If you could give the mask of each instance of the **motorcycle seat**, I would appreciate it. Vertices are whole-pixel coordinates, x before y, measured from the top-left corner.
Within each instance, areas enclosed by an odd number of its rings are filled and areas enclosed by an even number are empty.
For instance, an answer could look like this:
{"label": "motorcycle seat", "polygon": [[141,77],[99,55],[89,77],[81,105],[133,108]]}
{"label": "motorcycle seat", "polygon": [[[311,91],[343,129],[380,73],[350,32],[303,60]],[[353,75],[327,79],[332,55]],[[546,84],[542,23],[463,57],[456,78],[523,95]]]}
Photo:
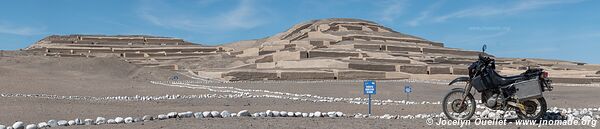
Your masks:
{"label": "motorcycle seat", "polygon": [[524,80],[526,77],[524,75],[520,74],[521,75],[507,76],[503,76],[498,74],[495,70],[491,70],[492,76],[491,76],[493,80],[495,83],[496,84],[500,86],[504,86],[509,85],[516,82],[520,80]]}

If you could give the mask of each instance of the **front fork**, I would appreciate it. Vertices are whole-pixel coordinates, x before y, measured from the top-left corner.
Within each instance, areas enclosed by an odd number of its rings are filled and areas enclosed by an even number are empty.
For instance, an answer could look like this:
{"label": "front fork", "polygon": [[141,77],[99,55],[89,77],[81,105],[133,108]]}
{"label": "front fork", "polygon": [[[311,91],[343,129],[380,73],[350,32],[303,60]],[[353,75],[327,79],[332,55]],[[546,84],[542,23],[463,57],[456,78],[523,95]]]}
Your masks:
{"label": "front fork", "polygon": [[465,91],[466,92],[464,92],[462,97],[463,97],[460,103],[459,102],[459,107],[460,107],[464,106],[462,105],[466,100],[467,96],[470,94],[472,86],[471,87],[470,82],[466,82]]}

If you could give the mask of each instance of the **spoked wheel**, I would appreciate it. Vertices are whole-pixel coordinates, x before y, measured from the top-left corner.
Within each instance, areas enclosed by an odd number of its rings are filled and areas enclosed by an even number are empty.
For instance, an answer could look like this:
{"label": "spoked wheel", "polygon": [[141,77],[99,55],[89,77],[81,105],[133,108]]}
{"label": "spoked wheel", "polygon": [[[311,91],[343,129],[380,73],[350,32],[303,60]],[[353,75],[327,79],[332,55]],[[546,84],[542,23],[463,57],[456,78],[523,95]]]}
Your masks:
{"label": "spoked wheel", "polygon": [[474,98],[471,94],[467,94],[466,98],[462,95],[466,94],[464,89],[456,89],[451,91],[444,97],[442,105],[443,107],[443,111],[446,116],[447,117],[452,120],[466,120],[470,119],[473,115],[476,109],[476,103]]}
{"label": "spoked wheel", "polygon": [[526,100],[521,103],[522,104],[524,105],[525,109],[524,111],[520,111],[522,110],[518,108],[516,108],[516,112],[519,118],[521,119],[532,120],[536,120],[541,118],[545,113],[547,109],[547,107],[545,99],[542,96],[542,98]]}

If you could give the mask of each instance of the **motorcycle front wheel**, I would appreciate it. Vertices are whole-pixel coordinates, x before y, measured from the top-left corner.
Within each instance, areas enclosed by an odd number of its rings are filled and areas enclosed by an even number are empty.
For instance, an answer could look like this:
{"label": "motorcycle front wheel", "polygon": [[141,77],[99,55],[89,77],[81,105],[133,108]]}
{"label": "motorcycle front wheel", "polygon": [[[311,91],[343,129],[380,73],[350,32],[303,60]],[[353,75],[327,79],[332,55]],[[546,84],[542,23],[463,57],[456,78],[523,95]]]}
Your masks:
{"label": "motorcycle front wheel", "polygon": [[[453,120],[469,120],[473,115],[476,109],[476,103],[474,98],[471,94],[466,94],[465,90],[463,89],[455,89],[451,91],[443,98],[443,102],[442,104],[444,113],[447,118]],[[462,97],[465,93],[467,97]]]}
{"label": "motorcycle front wheel", "polygon": [[542,96],[541,98],[526,100],[520,103],[523,104],[525,106],[525,110],[523,111],[520,110],[522,109],[516,108],[516,112],[518,116],[520,119],[529,120],[537,120],[541,118],[545,113],[547,109],[547,105],[545,100]]}

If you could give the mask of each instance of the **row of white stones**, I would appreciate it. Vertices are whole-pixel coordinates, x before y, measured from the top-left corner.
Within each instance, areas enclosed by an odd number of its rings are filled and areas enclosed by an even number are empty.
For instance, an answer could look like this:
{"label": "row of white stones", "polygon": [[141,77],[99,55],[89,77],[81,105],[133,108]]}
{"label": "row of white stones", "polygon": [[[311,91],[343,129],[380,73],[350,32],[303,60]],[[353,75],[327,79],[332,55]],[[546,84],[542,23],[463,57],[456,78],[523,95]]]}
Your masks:
{"label": "row of white stones", "polygon": [[[321,96],[308,94],[300,94],[274,91],[264,90],[244,89],[232,87],[212,86],[185,83],[181,82],[164,83],[162,82],[154,81],[151,83],[166,86],[185,88],[207,90],[213,92],[228,93],[241,94],[259,96],[270,98],[287,99],[299,101],[325,102],[344,102],[354,104],[361,104],[365,105],[368,104],[368,98],[364,98],[358,97],[354,98],[334,97]],[[427,101],[423,101],[419,102],[404,100],[393,100],[389,99],[385,100],[380,100],[374,99],[371,100],[373,105],[403,105],[426,104],[440,104],[440,101],[433,102]]]}
{"label": "row of white stones", "polygon": [[[360,83],[364,81],[365,80],[275,80],[253,81],[220,81],[218,80],[201,78],[193,77],[187,75],[185,75],[195,80],[168,81],[170,82],[174,82],[197,83],[205,83],[203,84],[212,83],[242,83],[249,84],[247,83],[254,84],[266,84],[268,83],[272,84],[285,83]],[[426,80],[408,79],[405,79],[401,80],[377,80],[377,82],[395,82],[418,83],[422,83],[442,85],[447,85],[451,82],[447,80]],[[586,84],[579,84],[557,83],[553,83],[553,85],[560,86],[564,86],[587,87],[600,87],[600,83]],[[458,82],[457,85],[463,85],[466,83],[462,82]]]}
{"label": "row of white stones", "polygon": [[[195,118],[199,119],[210,118],[248,117],[289,117],[312,118],[358,118],[381,119],[411,119],[446,118],[446,116],[442,113],[436,113],[409,115],[393,115],[387,114],[379,116],[373,115],[369,115],[358,113],[348,115],[338,111],[322,112],[318,111],[314,112],[305,112],[277,111],[267,110],[264,112],[259,112],[251,113],[247,110],[243,110],[238,112],[220,111],[212,111],[194,112],[190,111],[184,112],[171,112],[154,116],[146,115],[142,117],[118,117],[109,119],[102,117],[98,117],[95,119],[79,119],[79,118],[72,120],[49,120],[46,122],[42,122],[35,124],[27,124],[19,121],[8,127],[0,124],[0,129],[30,129],[45,128],[61,126],[90,125],[115,124],[125,124],[139,122],[144,122],[156,120],[163,120],[175,118]],[[583,108],[577,109],[565,108],[567,109],[553,107],[544,115],[544,119],[551,120],[580,120],[587,121],[596,119],[596,120],[600,119],[600,116],[596,115],[592,118],[593,113],[600,110],[599,108]],[[473,118],[490,119],[514,119],[518,117],[514,111],[507,111],[486,109],[482,112],[477,111]]]}
{"label": "row of white stones", "polygon": [[268,111],[262,112],[251,113],[247,110],[243,110],[238,112],[220,111],[222,112],[217,111],[191,112],[192,111],[182,112],[170,112],[165,114],[161,114],[156,116],[145,115],[142,117],[120,117],[112,118],[108,119],[104,117],[98,117],[95,119],[79,119],[79,118],[72,120],[55,120],[53,119],[46,122],[42,122],[35,124],[25,124],[24,122],[18,121],[11,126],[0,125],[0,129],[31,129],[46,128],[64,126],[89,125],[117,124],[126,124],[140,122],[144,122],[158,120],[164,120],[176,118],[195,118],[199,119],[212,118],[218,118],[241,117],[292,117],[315,118],[332,118],[349,117],[343,113],[338,111],[322,112],[319,111],[307,113],[308,112],[298,112],[276,111],[266,110]]}
{"label": "row of white stones", "polygon": [[190,111],[182,112],[170,112],[153,116],[149,115],[145,115],[141,117],[117,117],[113,118],[97,117],[94,119],[86,118],[88,119],[81,119],[77,118],[72,120],[49,120],[46,122],[42,122],[35,124],[26,124],[20,121],[15,122],[12,126],[5,126],[0,124],[0,129],[33,129],[66,126],[91,125],[116,124],[124,124],[162,120],[173,119],[194,118],[199,119],[222,118],[272,118],[281,117],[304,118],[357,118],[380,119],[416,119],[439,118],[444,118],[443,113],[431,114],[401,115],[393,115],[387,114],[378,116],[376,115],[368,115],[359,113],[355,113],[351,115],[338,111],[320,112],[321,111],[311,112],[276,111],[268,110],[261,112],[252,113],[247,110],[243,110],[238,112],[231,112],[224,110],[226,111],[212,111],[194,112]]}

